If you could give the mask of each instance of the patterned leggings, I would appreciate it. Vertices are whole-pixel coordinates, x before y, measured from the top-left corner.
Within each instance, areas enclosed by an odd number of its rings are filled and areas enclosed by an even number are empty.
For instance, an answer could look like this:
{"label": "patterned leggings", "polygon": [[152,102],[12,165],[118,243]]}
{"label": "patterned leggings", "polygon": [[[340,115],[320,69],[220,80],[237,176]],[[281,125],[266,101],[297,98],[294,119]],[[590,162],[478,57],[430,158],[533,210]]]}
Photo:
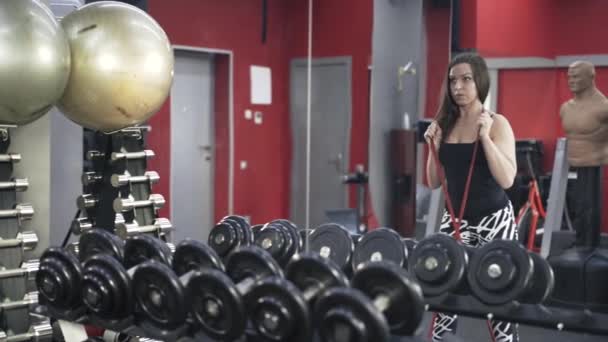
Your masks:
{"label": "patterned leggings", "polygon": [[[495,212],[480,219],[467,221],[463,219],[461,223],[460,234],[463,243],[470,246],[479,247],[494,239],[501,239],[516,240],[518,237],[512,205],[510,202],[507,206]],[[442,337],[446,332],[455,333],[457,326],[457,315],[452,315],[437,313],[434,317],[432,332],[432,341],[442,341]],[[492,341],[499,342],[515,342],[519,341],[517,329],[517,325],[506,322],[493,321],[489,321],[492,332]],[[454,232],[454,228],[451,224],[451,218],[448,212],[444,212],[439,232],[453,236]]]}

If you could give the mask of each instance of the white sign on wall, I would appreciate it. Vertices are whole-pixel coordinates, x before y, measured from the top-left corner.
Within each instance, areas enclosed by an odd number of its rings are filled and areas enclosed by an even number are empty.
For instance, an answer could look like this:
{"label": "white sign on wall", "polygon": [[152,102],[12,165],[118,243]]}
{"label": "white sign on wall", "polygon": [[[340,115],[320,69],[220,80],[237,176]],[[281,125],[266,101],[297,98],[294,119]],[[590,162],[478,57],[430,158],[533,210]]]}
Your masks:
{"label": "white sign on wall", "polygon": [[251,84],[251,104],[271,104],[272,100],[271,73],[271,69],[267,67],[257,66],[251,66],[250,72]]}

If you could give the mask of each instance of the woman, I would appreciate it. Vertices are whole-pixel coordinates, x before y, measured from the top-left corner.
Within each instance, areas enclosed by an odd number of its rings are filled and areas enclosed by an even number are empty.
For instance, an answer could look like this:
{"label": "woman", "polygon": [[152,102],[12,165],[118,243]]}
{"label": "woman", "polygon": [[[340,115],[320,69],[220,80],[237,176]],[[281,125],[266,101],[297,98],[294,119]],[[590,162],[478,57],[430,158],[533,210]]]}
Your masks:
{"label": "woman", "polygon": [[[447,88],[435,121],[431,123],[424,135],[425,139],[431,148],[435,147],[438,152],[439,160],[445,171],[448,193],[453,206],[454,215],[458,218],[475,146],[477,141],[477,152],[466,203],[460,226],[460,237],[463,243],[477,248],[494,239],[517,239],[517,234],[513,209],[505,190],[512,186],[516,173],[515,139],[510,124],[504,116],[484,109],[483,104],[488,94],[490,84],[488,70],[484,59],[476,54],[463,54],[455,57],[448,66]],[[513,342],[518,340],[516,325],[504,322],[490,322],[494,342]],[[433,341],[441,341],[444,333],[455,331],[457,317],[453,315],[437,314],[433,323]],[[441,186],[441,181],[438,177],[436,162],[429,152],[426,169],[429,186],[435,188]],[[454,236],[454,228],[450,214],[446,211],[443,215],[440,232]]]}

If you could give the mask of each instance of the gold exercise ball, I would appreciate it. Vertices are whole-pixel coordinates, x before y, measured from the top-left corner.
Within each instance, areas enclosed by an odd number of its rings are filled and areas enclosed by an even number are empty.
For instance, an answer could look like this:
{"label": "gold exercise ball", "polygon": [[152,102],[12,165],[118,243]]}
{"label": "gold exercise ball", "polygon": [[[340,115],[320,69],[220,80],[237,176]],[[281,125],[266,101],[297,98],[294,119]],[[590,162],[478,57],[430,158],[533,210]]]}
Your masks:
{"label": "gold exercise ball", "polygon": [[62,29],[49,9],[39,1],[31,0],[0,0],[0,124],[11,124],[24,125],[37,119],[49,111],[62,94],[68,80],[70,65],[70,54],[68,42]]}
{"label": "gold exercise ball", "polygon": [[69,82],[58,106],[69,119],[87,128],[107,133],[142,123],[156,113],[168,96],[172,84],[174,60],[173,52],[166,34],[156,21],[143,11],[135,7],[124,3],[109,1],[102,1],[88,4],[67,15],[61,22],[70,43],[72,60]]}

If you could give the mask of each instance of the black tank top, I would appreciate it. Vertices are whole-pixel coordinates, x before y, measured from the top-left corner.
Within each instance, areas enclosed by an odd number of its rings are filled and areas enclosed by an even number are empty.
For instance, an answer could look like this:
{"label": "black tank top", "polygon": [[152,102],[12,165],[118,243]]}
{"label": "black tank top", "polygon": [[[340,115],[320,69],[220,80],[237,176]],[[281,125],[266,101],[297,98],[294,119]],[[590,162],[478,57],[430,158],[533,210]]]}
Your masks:
{"label": "black tank top", "polygon": [[[506,193],[493,177],[489,168],[481,142],[479,142],[476,159],[471,180],[467,202],[463,218],[469,220],[479,219],[503,208],[508,204],[509,200]],[[459,215],[467,178],[474,148],[474,143],[442,143],[439,153],[439,159],[444,168],[447,182],[448,193],[450,197],[456,216]]]}

